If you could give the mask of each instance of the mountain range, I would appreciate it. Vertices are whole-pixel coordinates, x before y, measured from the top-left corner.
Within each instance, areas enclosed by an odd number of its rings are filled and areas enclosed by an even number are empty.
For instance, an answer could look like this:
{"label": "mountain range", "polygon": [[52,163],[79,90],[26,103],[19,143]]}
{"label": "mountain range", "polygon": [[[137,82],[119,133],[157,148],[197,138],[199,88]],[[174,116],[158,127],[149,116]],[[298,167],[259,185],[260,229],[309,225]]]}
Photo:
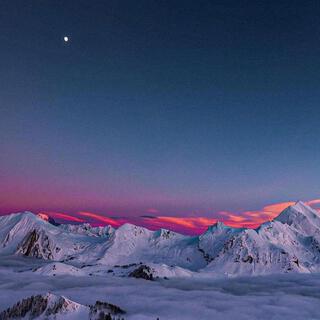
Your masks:
{"label": "mountain range", "polygon": [[107,274],[111,275],[137,277],[153,280],[157,278],[186,277],[197,275],[227,276],[256,275],[279,273],[314,273],[320,271],[320,217],[318,212],[302,202],[298,202],[282,211],[273,221],[263,223],[258,229],[232,228],[219,222],[210,227],[201,236],[187,236],[164,229],[153,231],[130,224],[125,224],[115,230],[112,226],[100,227],[93,227],[88,224],[76,225],[59,225],[44,215],[37,215],[30,212],[18,213],[0,217],[0,256],[25,256],[39,260],[39,266],[32,269],[31,272],[47,275],[61,275],[65,274],[77,276],[86,275],[98,276]]}

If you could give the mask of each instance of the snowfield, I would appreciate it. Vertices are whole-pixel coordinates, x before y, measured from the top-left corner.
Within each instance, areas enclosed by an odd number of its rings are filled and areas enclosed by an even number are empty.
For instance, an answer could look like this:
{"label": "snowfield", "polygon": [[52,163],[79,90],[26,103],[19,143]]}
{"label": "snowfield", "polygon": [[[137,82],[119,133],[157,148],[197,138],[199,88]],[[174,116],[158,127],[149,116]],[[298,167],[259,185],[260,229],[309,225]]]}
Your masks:
{"label": "snowfield", "polygon": [[154,319],[250,319],[320,319],[320,217],[318,212],[300,202],[285,209],[275,220],[262,224],[258,229],[243,229],[231,228],[220,223],[210,226],[206,232],[196,237],[185,236],[165,229],[154,231],[127,223],[117,229],[108,226],[94,228],[87,224],[79,225],[57,225],[53,220],[27,212],[0,217],[0,320],[19,318],[30,319],[103,319]]}

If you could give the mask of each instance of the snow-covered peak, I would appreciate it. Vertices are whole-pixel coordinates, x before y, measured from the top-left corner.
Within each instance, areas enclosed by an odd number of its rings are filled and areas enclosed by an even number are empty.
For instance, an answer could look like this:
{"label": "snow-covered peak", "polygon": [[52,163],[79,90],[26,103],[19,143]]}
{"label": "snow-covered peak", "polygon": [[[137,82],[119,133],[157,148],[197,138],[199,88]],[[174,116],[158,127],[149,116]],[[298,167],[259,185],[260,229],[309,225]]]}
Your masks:
{"label": "snow-covered peak", "polygon": [[46,221],[30,212],[23,212],[1,217],[0,220],[0,242],[4,248],[5,247],[12,243],[14,247],[30,232],[35,229],[39,230],[45,227],[52,228],[56,227],[52,225]]}
{"label": "snow-covered peak", "polygon": [[290,206],[281,212],[274,220],[292,226],[297,229],[303,231],[308,234],[312,234],[315,230],[315,228],[320,228],[320,217],[317,211],[311,208],[311,207],[300,201],[297,201],[294,205]]}
{"label": "snow-covered peak", "polygon": [[315,210],[303,202],[301,201],[297,201],[295,204],[290,206],[281,212],[279,216],[275,219],[280,220],[277,218],[284,217],[288,217],[292,214],[293,210],[294,212],[298,212],[306,216],[313,216],[313,214],[314,214],[318,215],[316,210]]}
{"label": "snow-covered peak", "polygon": [[244,230],[239,228],[234,228],[226,226],[223,222],[218,222],[213,225],[209,227],[207,231],[200,236],[199,237],[199,241],[198,246],[199,250],[203,253],[204,258],[209,262],[213,260],[219,253],[221,249],[224,245],[226,243],[237,234]]}
{"label": "snow-covered peak", "polygon": [[48,293],[42,297],[48,300],[47,309],[49,308],[53,310],[56,309],[60,309],[60,313],[74,312],[79,311],[85,307],[80,304],[71,300],[70,300],[63,296],[58,296],[51,293]]}
{"label": "snow-covered peak", "polygon": [[313,209],[313,208],[301,201],[298,201],[293,205],[290,207],[298,211],[303,213],[308,214],[311,212],[316,213],[317,211]]}
{"label": "snow-covered peak", "polygon": [[45,226],[43,225],[48,225],[55,226],[59,224],[55,223],[53,219],[49,217],[45,214],[35,214],[29,211],[23,211],[25,212],[14,213],[9,215],[1,216],[0,219],[0,226],[3,224],[11,225],[15,225],[19,223],[19,226],[22,227],[24,226],[27,227],[35,224]]}
{"label": "snow-covered peak", "polygon": [[62,318],[73,319],[88,318],[89,308],[68,299],[63,296],[58,296],[51,293],[46,294],[33,296],[27,298],[20,301],[10,308],[4,311],[0,315],[0,319],[20,319],[24,318],[37,319],[64,319]]}
{"label": "snow-covered peak", "polygon": [[233,228],[226,225],[222,222],[221,221],[217,221],[216,223],[208,227],[207,231],[205,232],[215,232],[217,230],[234,229]]}
{"label": "snow-covered peak", "polygon": [[15,223],[21,220],[22,219],[33,221],[37,220],[41,221],[43,219],[41,219],[31,212],[29,211],[25,211],[23,212],[14,213],[7,215],[1,216],[0,219],[0,223],[5,221],[6,223],[15,222]]}
{"label": "snow-covered peak", "polygon": [[224,222],[218,221],[217,222],[208,228],[209,229],[213,231],[213,230],[220,229],[224,229],[229,227],[223,223]]}
{"label": "snow-covered peak", "polygon": [[117,229],[116,230],[115,232],[118,237],[118,235],[133,236],[138,236],[149,235],[153,232],[143,227],[137,226],[133,224],[127,223],[125,223]]}
{"label": "snow-covered peak", "polygon": [[57,320],[62,319],[74,320],[81,319],[88,319],[92,320],[103,319],[110,319],[112,315],[121,315],[126,312],[119,307],[105,302],[98,301],[93,305],[86,306],[71,300],[63,296],[59,296],[51,293],[33,296],[21,300],[11,307],[0,313],[0,319],[53,319]]}

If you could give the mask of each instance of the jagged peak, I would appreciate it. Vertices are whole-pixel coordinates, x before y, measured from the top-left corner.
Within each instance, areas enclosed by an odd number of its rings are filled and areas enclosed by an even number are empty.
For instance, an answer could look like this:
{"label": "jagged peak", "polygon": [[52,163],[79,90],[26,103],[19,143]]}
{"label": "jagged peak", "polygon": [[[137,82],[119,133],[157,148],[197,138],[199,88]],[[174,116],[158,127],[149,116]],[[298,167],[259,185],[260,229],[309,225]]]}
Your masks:
{"label": "jagged peak", "polygon": [[310,207],[310,206],[299,200],[293,205],[288,206],[288,207],[281,212],[279,216],[283,214],[281,213],[289,213],[293,211],[296,211],[301,213],[304,214],[312,212],[312,213],[316,213],[317,211]]}
{"label": "jagged peak", "polygon": [[[308,222],[315,224],[320,225],[320,217],[317,211],[312,208],[303,202],[298,200],[295,204],[288,207],[281,212],[273,221],[277,221],[291,225],[293,224],[297,226],[303,222],[301,221],[310,221]],[[315,221],[318,220],[318,222]]]}
{"label": "jagged peak", "polygon": [[23,319],[21,318],[44,319],[68,318],[77,319],[109,319],[111,315],[120,315],[126,313],[124,310],[117,306],[106,302],[96,301],[95,305],[82,305],[63,296],[48,293],[46,294],[41,294],[28,297],[21,300],[11,307],[5,310],[0,313],[0,319]]}
{"label": "jagged peak", "polygon": [[210,232],[218,230],[231,229],[235,229],[233,228],[229,226],[228,226],[221,221],[218,221],[212,225],[208,227],[207,232]]}
{"label": "jagged peak", "polygon": [[296,204],[289,206],[294,209],[299,211],[303,210],[307,210],[312,211],[315,210],[310,207],[310,206],[303,202],[299,200],[294,203]]}
{"label": "jagged peak", "polygon": [[110,225],[93,227],[92,225],[88,223],[84,223],[82,224],[64,224],[60,225],[61,229],[74,234],[84,235],[98,237],[107,237],[111,235],[114,231],[115,229]]}
{"label": "jagged peak", "polygon": [[50,292],[47,293],[41,296],[43,297],[49,300],[48,301],[48,302],[55,303],[61,299],[62,299],[67,302],[71,304],[78,305],[79,305],[78,303],[68,299],[64,296],[63,295],[59,296],[54,294]]}
{"label": "jagged peak", "polygon": [[155,237],[162,237],[167,239],[170,238],[177,236],[182,236],[182,235],[178,233],[171,230],[164,228],[163,228],[156,230],[154,233]]}
{"label": "jagged peak", "polygon": [[68,312],[75,312],[81,308],[81,307],[86,309],[88,308],[68,299],[63,296],[58,296],[51,293],[47,293],[45,294],[32,296],[21,300],[11,307],[1,313],[0,316],[1,319],[22,318],[28,317],[32,312],[32,318],[41,318],[44,314],[49,317],[52,315],[55,316],[59,312],[63,313]]}

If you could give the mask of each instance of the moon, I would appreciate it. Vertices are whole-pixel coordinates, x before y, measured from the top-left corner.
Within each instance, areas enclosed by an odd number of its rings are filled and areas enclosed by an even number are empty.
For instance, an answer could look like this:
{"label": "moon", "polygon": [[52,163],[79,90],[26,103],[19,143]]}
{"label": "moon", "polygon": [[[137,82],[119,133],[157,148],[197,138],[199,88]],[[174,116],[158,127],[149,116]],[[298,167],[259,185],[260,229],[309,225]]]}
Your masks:
{"label": "moon", "polygon": [[68,42],[69,41],[69,37],[68,36],[64,36],[63,38],[64,42]]}

